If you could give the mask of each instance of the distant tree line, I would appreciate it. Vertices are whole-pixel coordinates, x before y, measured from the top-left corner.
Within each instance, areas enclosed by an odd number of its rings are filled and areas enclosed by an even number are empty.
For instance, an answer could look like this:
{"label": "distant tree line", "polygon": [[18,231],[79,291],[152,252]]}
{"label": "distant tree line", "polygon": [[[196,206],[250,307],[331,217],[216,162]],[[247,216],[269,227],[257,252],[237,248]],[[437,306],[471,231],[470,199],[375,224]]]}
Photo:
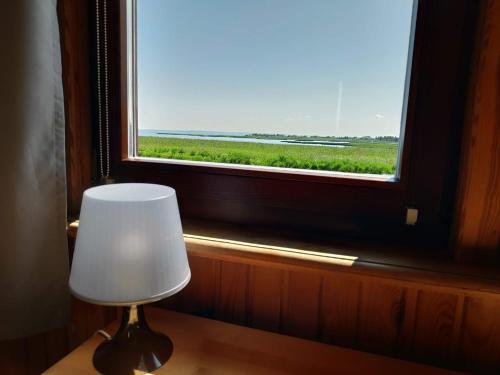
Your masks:
{"label": "distant tree line", "polygon": [[344,136],[316,136],[298,135],[272,134],[254,133],[240,137],[245,138],[270,139],[281,140],[313,141],[345,141],[349,142],[362,141],[385,142],[398,142],[399,138],[395,136],[379,136],[375,137],[367,136],[360,137]]}

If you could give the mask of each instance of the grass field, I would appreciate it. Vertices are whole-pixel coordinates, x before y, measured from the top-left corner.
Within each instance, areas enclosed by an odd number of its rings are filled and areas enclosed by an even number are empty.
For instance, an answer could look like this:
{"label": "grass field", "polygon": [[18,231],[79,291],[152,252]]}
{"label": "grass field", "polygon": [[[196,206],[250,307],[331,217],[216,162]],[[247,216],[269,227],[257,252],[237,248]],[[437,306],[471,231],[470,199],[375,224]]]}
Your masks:
{"label": "grass field", "polygon": [[140,157],[149,157],[224,163],[278,167],[374,174],[394,174],[397,156],[397,143],[389,142],[362,140],[351,142],[351,146],[341,148],[321,146],[266,144],[247,142],[241,142],[153,137],[139,136],[138,153]]}

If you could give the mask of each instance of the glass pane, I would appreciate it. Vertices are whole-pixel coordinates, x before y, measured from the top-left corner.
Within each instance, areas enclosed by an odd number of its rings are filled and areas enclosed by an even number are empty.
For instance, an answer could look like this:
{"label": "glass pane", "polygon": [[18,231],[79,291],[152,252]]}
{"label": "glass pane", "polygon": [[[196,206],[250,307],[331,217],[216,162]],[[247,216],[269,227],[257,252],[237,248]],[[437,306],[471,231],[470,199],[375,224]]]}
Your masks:
{"label": "glass pane", "polygon": [[251,1],[225,0],[137,0],[136,56],[137,82],[136,88],[138,141],[137,156],[206,162],[325,171],[396,175],[399,141],[405,118],[408,74],[411,56],[414,21],[414,0],[255,0]]}

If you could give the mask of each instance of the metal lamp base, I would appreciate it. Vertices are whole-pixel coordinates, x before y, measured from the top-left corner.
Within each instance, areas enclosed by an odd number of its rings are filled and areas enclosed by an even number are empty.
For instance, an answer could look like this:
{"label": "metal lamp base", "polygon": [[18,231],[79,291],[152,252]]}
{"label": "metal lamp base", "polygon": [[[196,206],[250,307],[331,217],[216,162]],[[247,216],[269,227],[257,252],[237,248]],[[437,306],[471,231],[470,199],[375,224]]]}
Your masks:
{"label": "metal lamp base", "polygon": [[100,373],[108,375],[119,374],[123,375],[134,374],[134,370],[140,370],[146,372],[151,372],[161,367],[170,357],[173,351],[173,344],[169,337],[159,333],[153,332],[149,327],[146,322],[142,305],[136,306],[124,307],[121,324],[117,333],[111,338],[99,345],[94,354],[93,359],[94,366]]}

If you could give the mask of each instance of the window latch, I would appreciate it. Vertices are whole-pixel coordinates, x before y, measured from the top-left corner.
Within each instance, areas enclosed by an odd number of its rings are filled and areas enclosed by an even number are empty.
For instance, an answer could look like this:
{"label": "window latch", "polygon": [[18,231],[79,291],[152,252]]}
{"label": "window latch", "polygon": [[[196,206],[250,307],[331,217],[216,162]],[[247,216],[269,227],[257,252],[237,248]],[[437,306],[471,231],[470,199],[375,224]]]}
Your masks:
{"label": "window latch", "polygon": [[418,209],[414,208],[407,207],[406,216],[406,225],[410,225],[412,226],[416,224],[418,219]]}

